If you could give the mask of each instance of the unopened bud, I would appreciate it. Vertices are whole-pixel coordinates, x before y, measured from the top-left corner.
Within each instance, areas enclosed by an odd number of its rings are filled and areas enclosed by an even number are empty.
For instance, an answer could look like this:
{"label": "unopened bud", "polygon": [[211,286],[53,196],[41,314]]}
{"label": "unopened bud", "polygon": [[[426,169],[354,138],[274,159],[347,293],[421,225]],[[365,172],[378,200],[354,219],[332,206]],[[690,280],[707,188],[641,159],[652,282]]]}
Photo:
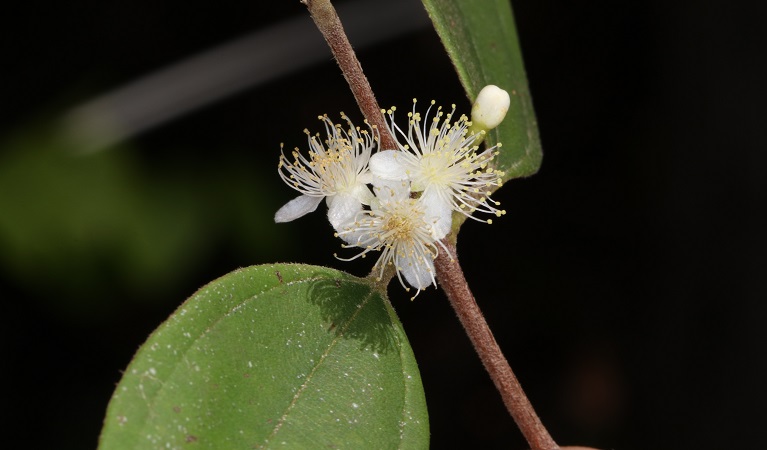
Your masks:
{"label": "unopened bud", "polygon": [[510,106],[510,98],[508,93],[504,90],[494,85],[487,85],[479,93],[472,107],[471,118],[472,125],[470,130],[475,133],[482,131],[488,131],[498,126],[504,118]]}

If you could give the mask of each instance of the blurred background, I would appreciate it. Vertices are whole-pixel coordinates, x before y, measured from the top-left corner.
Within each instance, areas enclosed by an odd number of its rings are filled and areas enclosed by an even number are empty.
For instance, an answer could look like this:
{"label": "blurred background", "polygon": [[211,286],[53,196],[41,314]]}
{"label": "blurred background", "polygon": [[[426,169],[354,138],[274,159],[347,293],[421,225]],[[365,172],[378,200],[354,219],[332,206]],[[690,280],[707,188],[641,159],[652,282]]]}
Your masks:
{"label": "blurred background", "polygon": [[[498,340],[542,418],[558,442],[614,449],[693,449],[758,448],[766,421],[767,220],[764,213],[767,202],[767,34],[763,32],[767,3],[723,4],[716,2],[514,0],[513,5],[544,149],[544,162],[538,175],[508,183],[496,196],[509,213],[491,226],[468,222],[459,237],[459,251],[467,276]],[[3,312],[3,440],[19,448],[94,449],[110,394],[137,347],[181,302],[210,280],[243,266],[281,261],[329,265],[364,276],[372,261],[352,266],[332,258],[339,246],[321,213],[279,226],[272,222],[273,211],[296,194],[276,176],[279,145],[305,147],[303,129],[320,130],[316,115],[361,117],[338,69],[300,2],[216,1],[17,1],[4,14],[0,95],[0,295]],[[412,302],[392,284],[392,299],[418,358],[430,412],[433,448],[526,448],[442,293],[431,289]],[[412,97],[471,108],[450,63],[418,0],[371,2],[337,2],[381,106],[409,107]]]}

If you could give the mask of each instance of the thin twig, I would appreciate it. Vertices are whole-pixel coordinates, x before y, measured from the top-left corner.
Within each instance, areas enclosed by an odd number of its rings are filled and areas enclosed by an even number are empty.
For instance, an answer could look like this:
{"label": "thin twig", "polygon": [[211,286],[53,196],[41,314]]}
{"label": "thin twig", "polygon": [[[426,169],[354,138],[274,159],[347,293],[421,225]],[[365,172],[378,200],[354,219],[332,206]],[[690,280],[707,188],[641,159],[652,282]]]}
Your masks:
{"label": "thin twig", "polygon": [[559,448],[539,419],[496,341],[470,290],[457,259],[455,244],[446,239],[442,241],[449,252],[441,252],[435,260],[435,267],[438,281],[450,301],[481,360],[501,395],[505,405],[533,450],[555,450]]}
{"label": "thin twig", "polygon": [[[456,257],[455,244],[446,239],[442,241],[449,252],[441,252],[435,261],[435,265],[438,281],[443,288],[488,372],[500,393],[506,406],[533,450],[560,450],[542,424],[532,407],[496,342],[468,286]],[[397,147],[385,124],[383,115],[334,9],[329,0],[302,0],[330,47],[362,111],[369,123],[377,127],[380,133],[381,144],[383,149],[396,149]]]}
{"label": "thin twig", "polygon": [[385,120],[374,94],[348,39],[338,16],[333,6],[329,0],[303,0],[300,2],[307,6],[309,13],[327,42],[341,69],[363,114],[371,125],[375,126],[378,130],[381,142],[381,149],[397,149],[396,143],[386,127]]}

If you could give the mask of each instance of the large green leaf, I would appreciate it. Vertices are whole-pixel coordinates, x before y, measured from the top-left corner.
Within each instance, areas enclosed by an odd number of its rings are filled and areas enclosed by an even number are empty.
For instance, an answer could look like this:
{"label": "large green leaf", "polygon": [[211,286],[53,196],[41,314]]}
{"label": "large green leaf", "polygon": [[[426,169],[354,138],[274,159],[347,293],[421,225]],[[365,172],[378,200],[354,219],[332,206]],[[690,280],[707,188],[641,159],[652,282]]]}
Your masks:
{"label": "large green leaf", "polygon": [[498,160],[498,168],[506,172],[504,180],[531,175],[537,172],[541,162],[542,154],[536,120],[525,73],[512,12],[509,0],[422,0],[435,27],[458,73],[461,82],[472,102],[484,85],[494,84],[508,91],[511,97],[510,109],[503,123],[496,129],[490,132],[487,139],[490,146],[499,141],[503,145]]}
{"label": "large green leaf", "polygon": [[150,336],[129,365],[109,405],[100,443],[101,449],[200,448],[428,448],[428,419],[420,377],[411,348],[383,289],[369,281],[327,268],[302,265],[270,265],[245,268],[229,274],[203,287]]}

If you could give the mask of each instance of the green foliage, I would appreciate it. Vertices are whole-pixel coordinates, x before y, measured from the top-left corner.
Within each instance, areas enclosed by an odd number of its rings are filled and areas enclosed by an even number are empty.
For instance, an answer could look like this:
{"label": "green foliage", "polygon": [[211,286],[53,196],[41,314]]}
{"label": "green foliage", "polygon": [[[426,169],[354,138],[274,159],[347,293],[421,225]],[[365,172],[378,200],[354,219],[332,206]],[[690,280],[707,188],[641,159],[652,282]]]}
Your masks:
{"label": "green foliage", "polygon": [[[198,175],[199,167],[180,161],[172,167],[152,168],[138,158],[135,147],[122,147],[91,155],[78,156],[79,145],[49,122],[31,124],[0,140],[0,270],[7,272],[22,286],[50,303],[54,308],[73,313],[89,314],[107,311],[123,298],[140,301],[155,301],[186,281],[219,241],[236,237],[237,244],[267,258],[276,256],[279,229],[274,229],[271,217],[260,213],[259,209],[277,209],[277,203],[265,193],[268,181],[247,164],[218,154],[216,160],[208,164],[205,178]],[[268,228],[273,235],[269,240],[261,238]],[[280,244],[282,252],[288,244]],[[119,291],[126,296],[112,295]]]}
{"label": "green foliage", "polygon": [[503,145],[498,160],[498,168],[507,172],[503,181],[536,173],[541,163],[542,153],[535,115],[528,86],[509,0],[422,0],[435,27],[457,71],[463,86],[472,102],[484,85],[494,84],[508,91],[511,97],[510,109],[503,123],[487,135],[488,146],[500,141]]}
{"label": "green foliage", "polygon": [[418,369],[404,331],[381,286],[332,269],[303,265],[270,265],[245,268],[229,274],[203,287],[150,336],[128,367],[109,406],[101,438],[101,449],[179,448],[193,442],[196,448],[258,448],[276,446],[291,448],[427,448],[429,439],[427,411]]}
{"label": "green foliage", "polygon": [[[176,448],[192,443],[201,448],[257,448],[286,445],[291,448],[428,448],[428,416],[418,370],[404,332],[382,288],[370,281],[327,268],[299,265],[276,265],[244,268],[208,284],[179,308],[144,344],[131,363],[111,400],[101,438],[101,449]],[[488,135],[488,143],[503,142],[497,165],[506,172],[504,181],[537,172],[542,156],[535,117],[525,75],[510,6],[506,0],[493,0],[479,3],[468,0],[423,0],[471,100],[487,84],[499,85],[511,94],[511,106],[505,121]]]}

